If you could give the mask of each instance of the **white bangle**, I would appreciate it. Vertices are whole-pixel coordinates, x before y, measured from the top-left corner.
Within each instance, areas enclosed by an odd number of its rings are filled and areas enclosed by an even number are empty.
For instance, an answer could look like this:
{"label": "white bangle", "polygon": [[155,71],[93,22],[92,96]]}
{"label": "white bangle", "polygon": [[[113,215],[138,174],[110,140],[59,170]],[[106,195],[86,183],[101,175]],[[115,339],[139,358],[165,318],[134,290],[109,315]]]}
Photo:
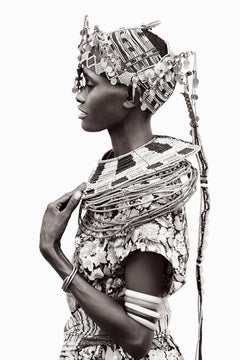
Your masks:
{"label": "white bangle", "polygon": [[158,312],[154,311],[151,310],[146,308],[129,302],[125,302],[125,306],[130,309],[136,310],[137,312],[147,315],[156,319],[159,319],[160,315]]}
{"label": "white bangle", "polygon": [[155,331],[157,330],[157,325],[150,322],[150,321],[140,317],[131,313],[127,312],[128,316],[133,319],[139,323],[152,330]]}
{"label": "white bangle", "polygon": [[149,309],[152,309],[158,311],[159,309],[159,304],[156,304],[139,299],[138,299],[128,296],[125,295],[124,298],[125,302],[131,302],[133,304],[139,305]]}
{"label": "white bangle", "polygon": [[162,300],[159,297],[150,295],[144,293],[138,292],[132,290],[126,289],[125,291],[125,295],[138,299],[150,302],[156,304],[160,304]]}

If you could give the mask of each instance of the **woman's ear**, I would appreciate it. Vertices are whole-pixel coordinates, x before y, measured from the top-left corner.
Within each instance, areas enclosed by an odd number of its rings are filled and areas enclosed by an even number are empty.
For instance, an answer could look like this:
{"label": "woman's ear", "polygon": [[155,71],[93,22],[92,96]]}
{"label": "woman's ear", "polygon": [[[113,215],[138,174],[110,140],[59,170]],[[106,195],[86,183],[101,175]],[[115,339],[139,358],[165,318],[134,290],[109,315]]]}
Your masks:
{"label": "woman's ear", "polygon": [[130,109],[135,107],[139,105],[140,101],[140,90],[138,86],[133,93],[133,89],[131,85],[128,89],[128,95],[126,99],[123,103],[123,105],[126,109]]}

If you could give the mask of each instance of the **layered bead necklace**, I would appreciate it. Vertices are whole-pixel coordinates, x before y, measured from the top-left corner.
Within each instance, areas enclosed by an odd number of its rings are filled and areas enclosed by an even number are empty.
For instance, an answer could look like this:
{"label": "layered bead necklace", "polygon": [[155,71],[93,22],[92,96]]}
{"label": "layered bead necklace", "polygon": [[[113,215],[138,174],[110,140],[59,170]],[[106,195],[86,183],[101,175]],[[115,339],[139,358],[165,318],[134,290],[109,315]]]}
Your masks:
{"label": "layered bead necklace", "polygon": [[[82,218],[79,225],[81,232],[85,233],[94,232],[94,236],[109,237],[130,229],[168,213],[171,212],[184,205],[192,195],[195,190],[195,186],[197,177],[197,171],[186,159],[186,157],[197,152],[201,147],[172,137],[162,136],[155,136],[151,141],[127,154],[107,160],[100,160],[90,177],[83,197],[82,210],[87,210],[87,213]],[[142,205],[149,201],[149,194],[153,206],[144,214],[133,216],[125,221],[117,220],[111,221],[106,215],[106,221],[101,216],[101,226],[96,226],[92,220],[97,213],[103,215],[112,211],[117,211],[130,209],[138,203]]]}

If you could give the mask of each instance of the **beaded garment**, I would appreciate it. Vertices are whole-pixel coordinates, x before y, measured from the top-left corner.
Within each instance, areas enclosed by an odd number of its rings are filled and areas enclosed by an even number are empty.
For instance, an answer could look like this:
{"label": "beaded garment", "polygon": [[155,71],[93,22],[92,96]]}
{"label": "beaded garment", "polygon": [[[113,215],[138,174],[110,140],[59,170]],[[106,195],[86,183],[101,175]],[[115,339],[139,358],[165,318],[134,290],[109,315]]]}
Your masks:
{"label": "beaded garment", "polygon": [[[150,142],[129,153],[118,157],[106,159],[112,152],[106,153],[103,159],[99,161],[89,178],[80,208],[79,227],[76,238],[76,250],[74,256],[74,264],[78,263],[81,275],[94,287],[110,296],[123,305],[125,289],[124,271],[126,257],[135,250],[155,252],[162,255],[168,259],[170,265],[165,279],[166,291],[161,303],[160,316],[152,347],[145,359],[182,360],[182,356],[169,331],[168,326],[170,318],[170,311],[167,298],[181,288],[185,281],[186,268],[189,251],[188,247],[187,224],[184,208],[184,204],[194,192],[197,175],[196,170],[185,158],[199,151],[200,147],[181,140],[165,136],[155,136]],[[99,327],[88,317],[72,295],[68,293],[69,304],[72,314],[65,327],[65,339],[61,354],[60,359],[83,359],[87,360],[100,359],[133,359],[127,353],[108,336],[102,333]]]}

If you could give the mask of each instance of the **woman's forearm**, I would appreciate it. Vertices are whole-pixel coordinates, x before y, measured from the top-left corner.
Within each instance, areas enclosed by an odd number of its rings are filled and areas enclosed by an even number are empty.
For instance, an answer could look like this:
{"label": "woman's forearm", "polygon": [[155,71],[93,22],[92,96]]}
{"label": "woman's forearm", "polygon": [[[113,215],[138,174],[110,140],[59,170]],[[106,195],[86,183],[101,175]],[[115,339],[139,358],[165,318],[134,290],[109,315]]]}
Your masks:
{"label": "woman's forearm", "polygon": [[[83,279],[79,273],[74,278],[69,288],[76,299],[85,311],[99,326],[105,333],[109,335],[131,355],[136,359],[140,359],[142,357],[148,352],[152,342],[153,332],[147,329],[130,318],[126,313],[121,305],[112,298],[96,289]],[[47,253],[47,260],[60,276],[63,280],[72,272],[72,265],[60,249],[59,248]]]}

